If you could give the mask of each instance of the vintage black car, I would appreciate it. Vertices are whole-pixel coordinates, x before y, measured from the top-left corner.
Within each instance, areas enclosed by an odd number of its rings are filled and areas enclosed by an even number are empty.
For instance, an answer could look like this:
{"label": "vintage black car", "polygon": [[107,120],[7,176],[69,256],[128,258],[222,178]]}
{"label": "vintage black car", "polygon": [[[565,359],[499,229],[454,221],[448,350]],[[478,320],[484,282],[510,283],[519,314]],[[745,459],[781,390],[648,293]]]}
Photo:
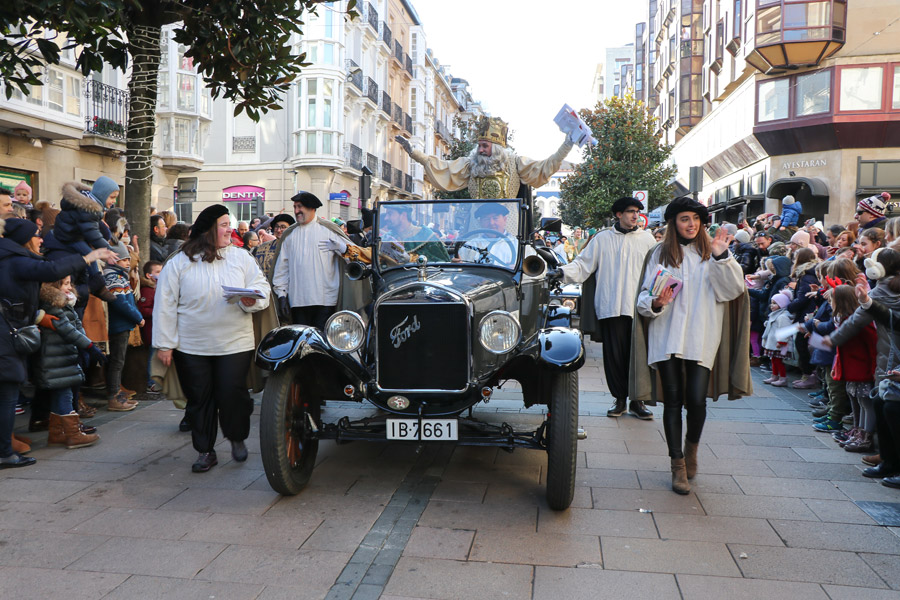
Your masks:
{"label": "vintage black car", "polygon": [[[320,440],[410,441],[417,444],[450,441],[458,444],[546,450],[548,454],[546,501],[555,510],[567,509],[573,499],[578,429],[578,373],[585,356],[581,331],[569,327],[568,308],[551,305],[547,263],[555,265],[551,253],[524,243],[532,238],[529,202],[521,200],[428,201],[382,202],[375,219],[370,264],[355,261],[347,265],[339,309],[322,330],[304,326],[284,326],[271,331],[257,347],[256,365],[270,372],[262,403],[260,434],[262,458],[269,484],[281,494],[298,494],[311,476]],[[504,422],[490,423],[473,417],[472,407],[489,400],[495,387],[511,379],[521,383],[524,405],[547,405],[546,417],[536,430],[521,431]],[[368,402],[379,409],[374,416],[355,420],[345,417],[331,423],[322,422],[322,405],[328,400]]]}

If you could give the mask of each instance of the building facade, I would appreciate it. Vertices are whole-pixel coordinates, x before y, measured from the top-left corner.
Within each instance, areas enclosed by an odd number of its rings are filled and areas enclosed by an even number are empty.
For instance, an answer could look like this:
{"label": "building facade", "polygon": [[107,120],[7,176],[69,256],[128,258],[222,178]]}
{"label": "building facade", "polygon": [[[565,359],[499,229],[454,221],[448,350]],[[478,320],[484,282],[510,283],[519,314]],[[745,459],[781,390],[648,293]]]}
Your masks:
{"label": "building facade", "polygon": [[900,194],[900,40],[889,33],[900,15],[895,0],[835,0],[795,2],[786,0],[659,0],[649,3],[647,73],[646,89],[657,92],[656,104],[648,97],[648,106],[657,118],[663,141],[676,145],[672,157],[678,168],[677,189],[688,192],[690,167],[702,167],[703,177],[697,193],[719,220],[780,211],[782,197],[791,194],[803,203],[805,218],[818,218],[829,224],[852,222],[857,199],[882,191]]}

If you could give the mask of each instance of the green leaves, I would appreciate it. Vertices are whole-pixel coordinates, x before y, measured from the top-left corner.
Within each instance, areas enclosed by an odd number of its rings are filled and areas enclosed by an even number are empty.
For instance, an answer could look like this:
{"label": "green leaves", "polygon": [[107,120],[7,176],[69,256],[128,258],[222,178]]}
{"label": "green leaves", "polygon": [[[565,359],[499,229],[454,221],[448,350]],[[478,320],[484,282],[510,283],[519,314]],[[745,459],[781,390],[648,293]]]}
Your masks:
{"label": "green leaves", "polygon": [[672,147],[660,145],[655,119],[649,115],[644,104],[628,95],[624,98],[613,97],[598,105],[592,110],[583,110],[579,113],[591,129],[598,142],[597,147],[586,146],[583,151],[584,162],[576,166],[575,172],[562,182],[560,207],[564,222],[574,225],[602,226],[610,216],[609,210],[613,202],[620,197],[631,195],[634,190],[649,190],[650,209],[670,200],[669,182],[676,172],[675,166],[668,163]]}

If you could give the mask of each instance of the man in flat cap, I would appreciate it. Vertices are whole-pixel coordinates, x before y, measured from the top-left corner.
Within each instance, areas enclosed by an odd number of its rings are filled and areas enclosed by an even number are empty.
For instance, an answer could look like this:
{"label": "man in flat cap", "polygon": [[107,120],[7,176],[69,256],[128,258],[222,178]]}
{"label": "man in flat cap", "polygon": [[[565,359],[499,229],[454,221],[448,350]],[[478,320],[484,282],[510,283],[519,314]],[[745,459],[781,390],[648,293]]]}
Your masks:
{"label": "man in flat cap", "polygon": [[[618,417],[625,413],[628,389],[634,303],[644,260],[647,254],[656,244],[654,235],[638,226],[638,221],[643,205],[636,198],[624,197],[613,203],[611,211],[617,220],[614,226],[597,233],[571,263],[561,268],[566,283],[581,283],[595,274],[596,288],[593,300],[597,320],[595,330],[603,347],[604,369],[608,386],[616,401],[607,413],[608,417]],[[651,420],[653,415],[642,402],[633,400],[628,406],[628,411],[640,419]],[[594,327],[594,323],[583,323],[582,327]]]}
{"label": "man in flat cap", "polygon": [[340,291],[341,255],[346,251],[349,240],[339,227],[329,221],[316,217],[316,209],[322,206],[321,200],[309,192],[301,192],[292,197],[297,223],[286,230],[282,236],[272,279],[273,289],[277,297],[280,310],[295,324],[312,326],[324,329],[327,319],[334,313]]}
{"label": "man in flat cap", "polygon": [[[400,242],[407,254],[424,255],[429,261],[442,262],[451,262],[446,249],[434,232],[428,228],[415,225],[412,221],[412,206],[408,204],[387,202],[382,205],[384,222],[379,225],[384,228],[391,239],[386,241]],[[395,257],[399,261],[406,262],[413,257]]]}
{"label": "man in flat cap", "polygon": [[480,231],[476,232],[475,237],[462,239],[463,244],[458,251],[458,257],[460,261],[484,264],[495,264],[507,267],[514,266],[517,255],[518,240],[507,231],[508,209],[504,204],[494,202],[481,204],[475,211],[474,216],[478,223]]}

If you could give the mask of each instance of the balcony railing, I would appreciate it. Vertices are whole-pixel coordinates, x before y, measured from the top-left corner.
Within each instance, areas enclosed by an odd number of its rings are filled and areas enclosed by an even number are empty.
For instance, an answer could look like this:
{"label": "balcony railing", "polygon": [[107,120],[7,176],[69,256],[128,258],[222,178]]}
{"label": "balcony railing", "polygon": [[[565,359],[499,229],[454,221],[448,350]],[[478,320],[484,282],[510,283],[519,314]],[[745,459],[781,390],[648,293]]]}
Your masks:
{"label": "balcony railing", "polygon": [[403,54],[403,49],[401,44],[399,40],[394,40],[394,48],[393,55],[398,61],[402,66],[404,63]]}
{"label": "balcony railing", "polygon": [[403,175],[404,175],[400,169],[395,168],[393,171],[393,178],[392,185],[398,189],[402,189],[403,183]]}
{"label": "balcony railing", "polygon": [[361,148],[353,144],[345,144],[345,157],[350,167],[357,170],[360,170],[362,166],[362,157],[363,153]]}
{"label": "balcony railing", "polygon": [[386,92],[382,91],[382,100],[381,104],[379,108],[383,111],[390,117],[392,114],[392,101],[390,95]]}
{"label": "balcony railing", "polygon": [[366,20],[368,23],[377,34],[378,30],[378,14],[374,6],[369,2],[365,3],[366,11],[365,9]]}
{"label": "balcony railing", "polygon": [[378,157],[367,152],[366,157],[366,165],[371,172],[373,174],[377,176],[379,163]]}
{"label": "balcony railing", "polygon": [[381,166],[381,179],[389,185],[392,180],[392,167],[390,163],[386,161],[382,161]]}
{"label": "balcony railing", "polygon": [[381,21],[381,40],[387,45],[389,49],[392,47],[392,34],[390,29],[385,21]]}
{"label": "balcony railing", "polygon": [[403,126],[404,130],[412,134],[412,119],[410,115],[406,113],[403,113]]}
{"label": "balcony railing", "polygon": [[436,133],[447,141],[449,141],[450,137],[448,133],[447,127],[445,125],[442,121],[435,121],[435,129]]}
{"label": "balcony railing", "polygon": [[232,151],[234,153],[254,153],[256,150],[256,136],[233,136]]}
{"label": "balcony railing", "polygon": [[85,133],[106,137],[112,139],[126,141],[127,121],[129,105],[129,92],[88,78],[84,80],[85,114]]}
{"label": "balcony railing", "polygon": [[346,66],[349,81],[359,92],[364,93],[364,77],[361,69],[357,63],[350,59],[346,59]]}
{"label": "balcony railing", "polygon": [[407,54],[405,54],[405,68],[411,77],[413,76],[413,63],[411,57]]}
{"label": "balcony railing", "polygon": [[402,118],[403,112],[401,108],[397,103],[393,103],[392,108],[392,117],[393,121],[402,126]]}
{"label": "balcony railing", "polygon": [[408,174],[404,174],[404,185],[403,189],[407,192],[412,193],[412,177]]}
{"label": "balcony railing", "polygon": [[379,89],[377,83],[370,77],[365,77],[365,93],[367,97],[371,100],[373,104],[378,105],[379,95]]}

